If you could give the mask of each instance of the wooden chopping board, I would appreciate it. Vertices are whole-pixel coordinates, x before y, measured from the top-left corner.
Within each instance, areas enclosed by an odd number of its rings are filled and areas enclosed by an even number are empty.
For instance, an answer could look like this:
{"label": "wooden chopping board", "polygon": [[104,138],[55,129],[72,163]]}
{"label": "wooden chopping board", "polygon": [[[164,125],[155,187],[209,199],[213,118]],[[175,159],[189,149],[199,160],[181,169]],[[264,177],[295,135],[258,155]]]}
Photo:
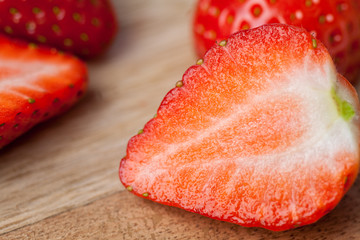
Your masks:
{"label": "wooden chopping board", "polygon": [[182,76],[185,70],[196,61],[191,38],[191,23],[195,0],[153,0],[149,1],[139,0],[125,1],[113,0],[121,26],[121,30],[114,44],[106,56],[96,61],[88,63],[90,75],[90,88],[85,98],[69,112],[37,127],[0,152],[0,239],[253,239],[360,239],[360,180],[358,180],[336,209],[315,224],[294,230],[278,233],[256,228],[246,228],[232,224],[218,221],[178,209],[154,203],[134,196],[126,191],[118,179],[118,164],[125,152],[127,141],[133,135],[154,115],[161,100]]}

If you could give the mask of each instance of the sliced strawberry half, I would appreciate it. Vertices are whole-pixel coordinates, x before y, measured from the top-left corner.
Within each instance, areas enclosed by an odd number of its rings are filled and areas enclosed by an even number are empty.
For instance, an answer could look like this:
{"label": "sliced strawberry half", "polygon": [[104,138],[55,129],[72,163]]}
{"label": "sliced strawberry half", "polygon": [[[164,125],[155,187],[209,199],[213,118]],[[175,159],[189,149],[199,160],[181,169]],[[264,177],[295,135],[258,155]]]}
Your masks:
{"label": "sliced strawberry half", "polygon": [[354,181],[358,171],[359,161],[359,103],[356,92],[350,83],[337,73],[331,58],[324,46],[303,29],[285,25],[275,24],[239,32],[211,48],[204,57],[186,71],[181,81],[166,96],[159,107],[156,117],[149,121],[141,131],[129,141],[126,156],[122,159],[119,170],[120,180],[129,191],[141,197],[201,214],[212,218],[252,227],[256,226],[278,231],[285,230],[315,222],[335,207]]}
{"label": "sliced strawberry half", "polygon": [[12,40],[0,35],[0,148],[6,145],[23,133],[27,131],[35,125],[67,110],[82,96],[86,89],[87,83],[87,70],[85,64],[74,57],[69,55],[60,53],[54,49],[39,47],[19,41]]}

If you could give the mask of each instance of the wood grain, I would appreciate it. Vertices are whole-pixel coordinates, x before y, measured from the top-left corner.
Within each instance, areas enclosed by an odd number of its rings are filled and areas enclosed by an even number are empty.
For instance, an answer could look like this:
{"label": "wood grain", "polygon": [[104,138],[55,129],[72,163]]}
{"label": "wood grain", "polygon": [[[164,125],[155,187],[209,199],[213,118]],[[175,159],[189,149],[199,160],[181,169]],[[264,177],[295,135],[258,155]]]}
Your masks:
{"label": "wood grain", "polygon": [[133,135],[152,117],[164,95],[170,90],[188,67],[195,62],[191,38],[191,17],[195,0],[153,0],[149,1],[141,0],[123,1],[113,0],[121,25],[121,31],[110,51],[101,59],[89,63],[90,87],[87,95],[78,105],[64,115],[37,127],[0,152],[0,239],[111,239],[293,239],[360,239],[360,183],[359,179],[335,210],[313,225],[285,232],[277,233],[255,228],[250,229],[228,223],[218,221],[178,209],[154,203],[134,196],[126,191],[120,183],[117,174],[119,161],[124,154],[127,141]]}
{"label": "wood grain", "polygon": [[125,191],[119,192],[90,204],[41,221],[37,223],[9,233],[0,237],[1,240],[27,239],[41,240],[46,239],[75,239],[79,240],[92,239],[149,239],[154,240],[159,239],[201,239],[218,240],[225,239],[254,240],[258,239],[269,240],[273,239],[286,240],[298,240],[302,239],[323,240],[360,239],[360,226],[359,222],[360,216],[360,179],[354,186],[335,210],[316,223],[308,226],[284,232],[271,232],[264,229],[243,227],[233,224],[211,219],[200,215],[172,207],[161,205],[135,196]]}

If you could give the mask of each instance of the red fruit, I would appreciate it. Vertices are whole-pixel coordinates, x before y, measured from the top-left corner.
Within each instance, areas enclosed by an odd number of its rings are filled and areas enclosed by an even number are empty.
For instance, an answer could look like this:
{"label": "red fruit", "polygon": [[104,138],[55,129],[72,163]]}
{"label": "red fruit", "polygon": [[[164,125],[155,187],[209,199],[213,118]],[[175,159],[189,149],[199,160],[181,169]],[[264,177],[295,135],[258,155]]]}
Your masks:
{"label": "red fruit", "polygon": [[0,143],[0,148],[6,145],[35,125],[67,110],[76,102],[86,89],[87,81],[87,70],[85,64],[73,57],[69,55],[58,53],[57,50],[27,44],[23,42],[11,40],[5,37],[0,35]]}
{"label": "red fruit", "polygon": [[5,33],[14,37],[22,38],[42,44],[45,44],[66,51],[73,53],[85,58],[95,57],[101,54],[107,49],[115,35],[117,29],[116,21],[112,7],[108,0],[45,0],[41,1],[19,0],[4,0],[0,2],[0,30]]}
{"label": "red fruit", "polygon": [[158,109],[157,116],[148,122],[143,129],[129,141],[126,155],[120,163],[119,175],[124,186],[134,194],[164,204],[181,208],[213,218],[246,226],[256,226],[278,231],[313,223],[334,208],[354,181],[358,171],[359,161],[359,102],[353,86],[336,72],[331,58],[324,46],[303,29],[286,25],[274,24],[236,33],[209,50],[203,59],[186,71],[181,81],[168,93]]}
{"label": "red fruit", "polygon": [[344,74],[347,79],[353,83],[360,77],[360,4],[358,0],[248,0],[199,0],[196,9],[193,29],[196,51],[200,57],[215,43],[227,38],[230,34],[240,30],[256,27],[268,23],[284,23],[302,27],[311,32],[314,36],[325,44],[333,58],[340,73]]}

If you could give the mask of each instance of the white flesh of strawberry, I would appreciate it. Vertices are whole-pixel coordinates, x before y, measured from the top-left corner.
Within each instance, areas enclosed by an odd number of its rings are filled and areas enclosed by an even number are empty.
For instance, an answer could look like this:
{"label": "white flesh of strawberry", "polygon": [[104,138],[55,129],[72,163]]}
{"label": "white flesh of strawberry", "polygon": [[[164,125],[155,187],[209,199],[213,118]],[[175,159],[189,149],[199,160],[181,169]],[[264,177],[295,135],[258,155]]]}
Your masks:
{"label": "white flesh of strawberry", "polygon": [[27,99],[31,97],[17,91],[16,92],[16,88],[23,87],[40,92],[46,92],[47,90],[40,87],[37,83],[42,77],[51,76],[57,75],[64,71],[66,71],[71,67],[62,63],[61,65],[58,63],[54,64],[48,63],[50,62],[38,61],[26,62],[22,63],[21,60],[0,60],[0,72],[10,72],[10,74],[5,76],[0,76],[0,92],[14,94]]}

